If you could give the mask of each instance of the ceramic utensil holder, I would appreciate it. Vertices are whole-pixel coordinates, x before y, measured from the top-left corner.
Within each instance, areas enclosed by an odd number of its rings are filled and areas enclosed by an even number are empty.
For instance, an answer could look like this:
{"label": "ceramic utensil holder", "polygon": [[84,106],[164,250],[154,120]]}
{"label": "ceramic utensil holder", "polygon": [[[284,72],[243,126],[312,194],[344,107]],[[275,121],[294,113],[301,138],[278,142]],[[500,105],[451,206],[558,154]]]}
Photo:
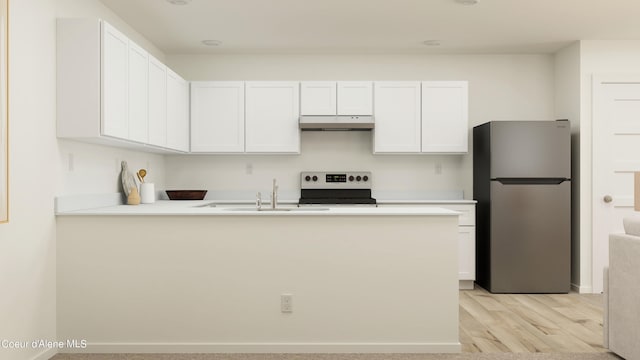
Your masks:
{"label": "ceramic utensil holder", "polygon": [[154,203],[155,201],[155,190],[154,183],[149,183],[145,182],[140,184],[140,191],[141,203],[146,204]]}

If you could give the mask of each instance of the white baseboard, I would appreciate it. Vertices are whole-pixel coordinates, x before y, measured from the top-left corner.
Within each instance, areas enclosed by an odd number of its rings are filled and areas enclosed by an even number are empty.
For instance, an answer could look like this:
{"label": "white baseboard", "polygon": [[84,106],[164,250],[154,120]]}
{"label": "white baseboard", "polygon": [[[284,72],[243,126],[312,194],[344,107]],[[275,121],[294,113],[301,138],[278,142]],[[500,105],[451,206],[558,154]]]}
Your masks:
{"label": "white baseboard", "polygon": [[454,343],[89,343],[85,349],[63,349],[59,352],[68,353],[203,353],[458,353],[462,350],[459,342]]}
{"label": "white baseboard", "polygon": [[583,286],[576,284],[571,283],[571,289],[581,294],[588,294],[593,293],[593,288],[590,286]]}
{"label": "white baseboard", "polygon": [[58,353],[58,349],[56,348],[52,348],[43,351],[31,359],[34,360],[48,360],[54,356]]}
{"label": "white baseboard", "polygon": [[474,280],[459,280],[459,290],[473,290],[474,288]]}

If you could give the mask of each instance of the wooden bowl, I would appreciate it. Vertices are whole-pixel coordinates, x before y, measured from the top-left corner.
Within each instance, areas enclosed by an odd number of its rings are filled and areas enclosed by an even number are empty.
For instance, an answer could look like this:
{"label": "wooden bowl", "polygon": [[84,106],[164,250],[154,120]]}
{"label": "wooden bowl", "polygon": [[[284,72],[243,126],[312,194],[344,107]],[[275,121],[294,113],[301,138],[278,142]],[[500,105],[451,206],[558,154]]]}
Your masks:
{"label": "wooden bowl", "polygon": [[166,194],[167,194],[170,200],[203,200],[208,190],[166,190]]}

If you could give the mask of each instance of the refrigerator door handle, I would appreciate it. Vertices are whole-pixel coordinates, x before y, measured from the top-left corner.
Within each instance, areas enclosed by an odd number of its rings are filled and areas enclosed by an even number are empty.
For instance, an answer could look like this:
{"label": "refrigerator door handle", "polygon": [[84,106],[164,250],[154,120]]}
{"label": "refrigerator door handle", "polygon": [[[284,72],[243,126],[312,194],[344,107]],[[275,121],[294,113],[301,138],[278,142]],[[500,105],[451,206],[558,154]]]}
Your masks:
{"label": "refrigerator door handle", "polygon": [[526,185],[530,184],[543,185],[557,185],[562,183],[566,181],[571,181],[567,178],[495,178],[491,180],[493,180],[505,185]]}

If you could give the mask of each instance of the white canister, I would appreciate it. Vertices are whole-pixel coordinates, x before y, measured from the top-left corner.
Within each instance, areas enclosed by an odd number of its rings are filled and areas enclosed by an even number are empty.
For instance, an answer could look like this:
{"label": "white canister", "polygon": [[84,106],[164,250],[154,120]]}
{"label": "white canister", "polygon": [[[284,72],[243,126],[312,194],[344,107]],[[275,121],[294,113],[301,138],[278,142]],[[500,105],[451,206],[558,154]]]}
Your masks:
{"label": "white canister", "polygon": [[154,183],[149,183],[145,182],[140,184],[140,193],[141,203],[146,204],[154,203],[155,201],[155,188]]}

